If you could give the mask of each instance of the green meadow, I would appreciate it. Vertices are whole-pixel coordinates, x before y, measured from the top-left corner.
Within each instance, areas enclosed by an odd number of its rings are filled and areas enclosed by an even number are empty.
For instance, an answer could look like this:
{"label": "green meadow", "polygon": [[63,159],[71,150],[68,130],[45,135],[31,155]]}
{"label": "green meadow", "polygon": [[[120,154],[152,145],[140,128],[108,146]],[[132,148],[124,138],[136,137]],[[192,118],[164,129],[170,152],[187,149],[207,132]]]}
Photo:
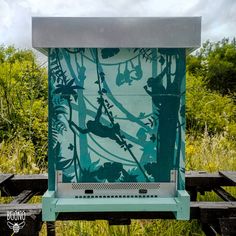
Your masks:
{"label": "green meadow", "polygon": [[[236,48],[235,41],[231,42],[226,38],[221,41],[214,43],[207,41],[199,51],[187,57],[187,66],[186,115],[187,119],[186,142],[186,170],[202,170],[210,172],[215,172],[221,170],[236,170]],[[47,173],[47,69],[44,64],[38,63],[35,55],[29,50],[18,50],[11,46],[1,46],[0,51],[0,173],[29,174]],[[100,235],[107,236],[112,235],[116,236],[125,235],[204,235],[198,222],[194,220],[187,222],[171,220],[147,220],[133,220],[129,226],[111,226],[105,221],[56,221],[56,235],[81,235],[85,236]],[[207,193],[203,196],[198,195],[198,200],[205,201],[220,201],[214,193]],[[40,236],[46,235],[46,228],[44,224]],[[232,195],[236,196],[236,189],[228,188]],[[31,202],[40,202],[41,197],[34,197]],[[0,198],[0,202],[9,202],[10,198]]]}

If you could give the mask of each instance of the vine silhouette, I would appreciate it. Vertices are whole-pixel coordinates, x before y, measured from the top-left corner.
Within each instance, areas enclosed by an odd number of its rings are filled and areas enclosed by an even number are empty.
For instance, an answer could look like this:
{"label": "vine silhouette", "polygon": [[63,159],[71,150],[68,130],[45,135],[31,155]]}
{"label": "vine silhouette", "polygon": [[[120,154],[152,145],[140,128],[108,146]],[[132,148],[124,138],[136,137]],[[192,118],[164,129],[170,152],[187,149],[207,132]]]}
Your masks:
{"label": "vine silhouette", "polygon": [[[98,136],[105,138],[109,138],[115,141],[122,149],[123,147],[125,151],[128,151],[140,170],[147,182],[149,182],[150,181],[142,167],[133,153],[131,149],[134,146],[125,140],[125,136],[121,134],[120,129],[120,125],[117,123],[115,123],[112,111],[110,110],[113,106],[114,105],[110,104],[108,100],[103,98],[104,94],[108,91],[104,88],[102,88],[102,84],[105,80],[105,76],[104,72],[100,71],[99,73],[99,67],[98,52],[96,48],[95,50],[96,66],[97,76],[97,80],[94,82],[99,85],[98,86],[98,92],[99,96],[97,99],[97,101],[99,105],[96,116],[94,120],[89,120],[87,123],[87,128],[83,129],[74,124],[74,122],[71,122],[71,125],[75,127],[80,133],[85,134],[90,133],[90,132]],[[104,109],[104,115],[105,113],[110,121],[110,123],[111,127],[106,126],[99,122],[102,114],[102,109]]]}
{"label": "vine silhouette", "polygon": [[67,71],[63,72],[58,53],[58,49],[56,49],[56,53],[57,63],[55,68],[56,68],[58,75],[57,82],[58,82],[54,91],[55,94],[60,94],[61,98],[65,99],[67,102],[69,109],[69,126],[73,133],[74,138],[73,143],[74,141],[74,145],[71,144],[71,148],[73,151],[74,170],[77,182],[79,181],[79,179],[77,169],[77,162],[81,174],[83,171],[79,158],[77,151],[76,145],[77,141],[77,137],[76,133],[71,124],[73,110],[71,104],[72,98],[72,96],[76,102],[78,95],[76,90],[79,89],[83,89],[83,87],[74,84],[75,80],[76,79],[67,79],[66,72]]}
{"label": "vine silhouette", "polygon": [[[181,129],[184,123],[178,121],[178,115],[184,113],[179,109],[181,96],[180,89],[180,79],[183,74],[181,61],[182,52],[175,49],[155,49],[160,53],[152,54],[154,49],[132,49],[128,51],[135,54],[135,56],[123,61],[111,64],[106,63],[111,56],[118,60],[120,49],[80,49],[56,49],[52,50],[50,69],[50,76],[54,87],[53,91],[52,126],[52,134],[53,146],[57,152],[57,169],[66,169],[65,173],[70,180],[74,174],[74,181],[81,182],[136,182],[138,177],[140,181],[169,181],[169,176],[162,174],[169,168],[178,168],[181,149]],[[111,85],[103,70],[102,65],[106,66],[115,65],[114,83],[117,88],[123,86],[129,87],[135,83],[142,86],[146,94],[150,96],[153,106],[150,111],[145,109],[141,110],[139,115],[135,115],[124,106],[110,90]],[[95,85],[87,84],[93,88],[98,88],[95,99],[86,95],[84,85],[89,76],[83,63],[84,58],[88,63],[93,62],[96,66],[96,78]],[[155,64],[159,63],[158,72],[153,73],[153,77],[146,79],[146,85],[138,81],[144,78],[142,67],[141,63],[151,63]],[[61,153],[57,135],[63,135],[65,131],[71,137],[67,148],[68,157]],[[117,155],[101,144],[95,136],[110,140],[123,151]],[[134,129],[121,130],[123,122],[128,122],[134,123]],[[122,157],[125,151],[131,158]],[[113,114],[116,108],[118,110],[117,115]],[[85,152],[80,150],[86,145]],[[88,57],[88,53],[92,54],[92,59]],[[141,153],[140,158],[137,158],[137,153]],[[100,159],[103,159],[103,164],[99,164]],[[104,59],[100,64],[99,58]],[[78,63],[81,57],[82,64]],[[86,154],[89,158],[85,159]],[[173,63],[177,64],[172,67]]]}

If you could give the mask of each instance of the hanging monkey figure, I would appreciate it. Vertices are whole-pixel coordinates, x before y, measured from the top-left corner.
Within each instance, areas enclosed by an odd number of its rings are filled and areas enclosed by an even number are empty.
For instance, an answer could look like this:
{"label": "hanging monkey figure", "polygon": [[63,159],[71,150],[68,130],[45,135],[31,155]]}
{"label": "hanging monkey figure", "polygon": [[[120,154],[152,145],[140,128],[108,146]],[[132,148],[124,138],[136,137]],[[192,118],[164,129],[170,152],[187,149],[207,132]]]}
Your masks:
{"label": "hanging monkey figure", "polygon": [[114,126],[113,127],[109,127],[104,125],[100,122],[100,118],[102,114],[102,111],[103,103],[101,102],[97,111],[97,112],[96,116],[94,120],[89,120],[86,125],[87,125],[87,129],[83,129],[74,124],[74,126],[78,129],[80,133],[84,134],[91,133],[97,136],[105,138],[109,138],[116,141],[119,145],[123,145],[123,141],[121,140],[120,139],[118,135],[120,132],[120,127],[118,123],[114,124]]}
{"label": "hanging monkey figure", "polygon": [[130,77],[134,80],[138,80],[142,79],[143,73],[141,65],[141,60],[139,55],[138,57],[138,65],[134,66],[133,61],[132,63],[132,59],[130,62],[133,69],[131,72],[135,71],[133,72],[135,72],[135,77],[133,76]]}

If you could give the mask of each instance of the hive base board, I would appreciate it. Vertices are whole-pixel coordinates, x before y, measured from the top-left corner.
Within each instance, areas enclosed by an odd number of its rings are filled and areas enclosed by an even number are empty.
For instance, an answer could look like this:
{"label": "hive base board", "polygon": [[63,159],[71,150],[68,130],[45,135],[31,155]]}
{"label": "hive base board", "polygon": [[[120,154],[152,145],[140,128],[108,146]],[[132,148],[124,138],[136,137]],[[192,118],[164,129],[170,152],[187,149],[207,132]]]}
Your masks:
{"label": "hive base board", "polygon": [[48,191],[43,195],[42,202],[42,217],[43,221],[55,221],[59,212],[107,212],[109,215],[109,212],[140,212],[144,211],[149,212],[173,212],[177,220],[189,220],[190,212],[190,198],[188,194],[185,190],[177,190],[177,197],[165,198],[88,198],[55,198],[55,191]]}

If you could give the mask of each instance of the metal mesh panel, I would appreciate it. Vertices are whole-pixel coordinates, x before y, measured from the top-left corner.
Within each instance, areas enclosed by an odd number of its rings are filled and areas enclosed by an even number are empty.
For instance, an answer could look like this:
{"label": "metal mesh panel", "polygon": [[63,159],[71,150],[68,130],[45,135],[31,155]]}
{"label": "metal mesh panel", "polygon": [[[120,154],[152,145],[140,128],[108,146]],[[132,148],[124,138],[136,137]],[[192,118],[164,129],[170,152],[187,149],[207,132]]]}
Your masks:
{"label": "metal mesh panel", "polygon": [[72,188],[73,190],[86,189],[97,189],[102,190],[102,189],[106,190],[121,189],[156,189],[156,190],[160,188],[160,184],[158,183],[120,183],[72,183]]}

